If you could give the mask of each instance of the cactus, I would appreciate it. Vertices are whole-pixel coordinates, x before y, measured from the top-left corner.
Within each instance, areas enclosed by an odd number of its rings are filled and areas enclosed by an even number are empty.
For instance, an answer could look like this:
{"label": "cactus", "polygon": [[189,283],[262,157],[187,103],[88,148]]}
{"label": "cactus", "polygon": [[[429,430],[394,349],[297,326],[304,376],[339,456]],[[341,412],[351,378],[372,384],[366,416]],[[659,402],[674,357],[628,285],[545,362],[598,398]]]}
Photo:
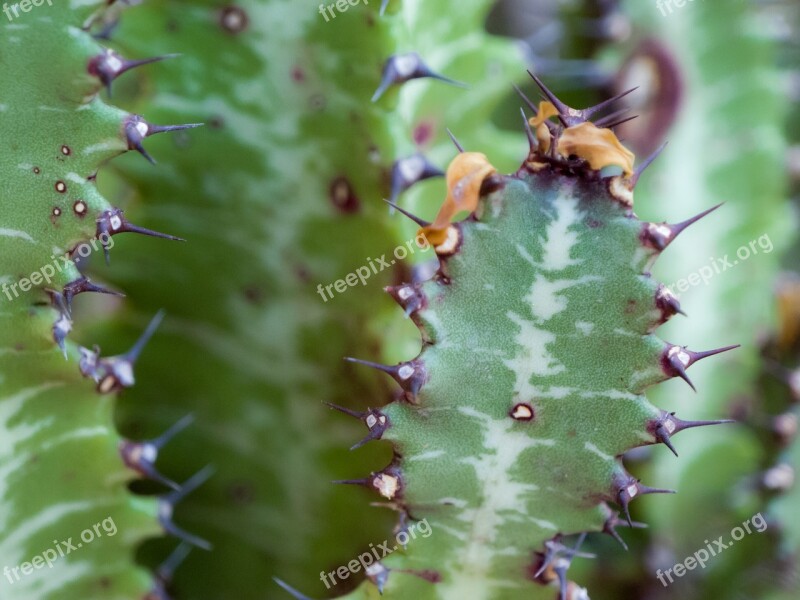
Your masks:
{"label": "cactus", "polygon": [[[586,122],[597,109],[572,111],[543,88],[552,102],[540,104],[535,133],[529,129],[532,150],[517,173],[500,177],[481,153],[460,153],[447,172],[448,197],[439,216],[452,214],[451,203],[472,213],[465,221],[421,223],[442,262],[436,277],[420,285],[402,285],[393,292],[421,329],[423,349],[414,360],[383,369],[401,384],[405,397],[376,412],[382,439],[393,443],[394,459],[387,468],[355,482],[377,490],[401,516],[405,528],[424,518],[433,535],[408,543],[408,553],[396,552],[370,569],[369,578],[386,597],[549,597],[553,592],[532,584],[559,580],[563,594],[579,594],[565,579],[563,555],[574,554],[562,544],[565,535],[594,531],[618,535],[615,528],[629,520],[629,503],[640,495],[665,491],[642,485],[625,470],[619,457],[630,448],[662,442],[670,446],[672,433],[707,423],[683,421],[651,405],[642,394],[648,386],[675,377],[687,378],[686,367],[703,358],[732,348],[697,353],[659,339],[651,332],[680,309],[676,302],[648,273],[650,265],[681,231],[705,213],[676,225],[644,223],[632,214],[633,189],[642,171],[631,171],[632,155],[620,147],[611,131]],[[623,174],[601,176],[602,168],[623,165]],[[370,597],[370,583],[355,596]],[[556,114],[560,125],[545,120]]]}
{"label": "cactus", "polygon": [[[643,171],[611,131],[619,118],[570,109],[549,92],[526,125],[530,151],[517,171],[526,137],[497,128],[495,111],[521,72],[510,43],[479,33],[490,3],[483,0],[442,5],[412,1],[353,6],[333,17],[301,2],[181,3],[159,0],[128,8],[118,24],[117,6],[38,6],[2,27],[0,73],[23,83],[0,93],[0,140],[14,140],[0,162],[6,180],[0,217],[5,280],[9,286],[70,250],[71,259],[8,305],[0,370],[5,406],[20,406],[3,428],[18,440],[0,460],[14,481],[25,470],[48,480],[48,494],[28,478],[2,499],[7,521],[0,557],[16,565],[111,516],[121,535],[94,542],[54,567],[13,583],[13,597],[165,597],[169,586],[179,598],[271,596],[280,592],[268,579],[274,574],[312,594],[329,592],[330,573],[387,533],[391,512],[364,512],[358,492],[328,480],[371,487],[400,517],[395,540],[428,531],[333,589],[344,594],[365,575],[352,597],[554,597],[587,597],[565,574],[587,533],[604,531],[622,542],[617,526],[633,526],[629,502],[656,489],[641,484],[623,466],[621,456],[630,449],[662,442],[673,450],[673,433],[718,421],[684,421],[646,401],[644,388],[672,377],[685,378],[689,364],[725,349],[699,353],[662,341],[652,332],[680,309],[675,298],[648,274],[654,260],[696,217],[673,226],[642,222],[633,213],[633,189]],[[424,283],[412,264],[432,255],[421,251],[378,272],[371,258],[423,236],[435,245],[440,268]],[[365,359],[408,357],[410,336],[378,296],[383,285],[422,332],[423,350],[412,361],[386,366]],[[432,196],[444,196],[438,168],[450,154],[446,126],[471,150],[459,152],[446,173],[446,200],[436,215]],[[326,286],[369,263],[369,284],[333,294]],[[120,289],[128,298],[89,306],[75,294]],[[173,238],[158,231],[175,232],[189,243],[110,238],[123,231]],[[83,248],[107,255],[117,241],[113,270],[82,256]],[[387,219],[381,197],[389,197],[410,222]],[[93,348],[118,349],[145,330],[129,352],[110,358]],[[329,409],[323,402],[367,424],[367,435]],[[344,445],[383,439],[348,457]],[[393,403],[382,371],[402,385]],[[164,530],[186,542],[163,539],[139,545]],[[68,341],[74,317],[82,347]],[[150,123],[204,122],[207,127],[154,125]],[[133,558],[137,559],[156,570],[154,582]],[[118,402],[95,394],[124,391]],[[192,128],[148,141],[153,133]]]}
{"label": "cactus", "polygon": [[[0,20],[0,78],[7,83],[0,92],[0,136],[4,147],[0,160],[4,183],[0,198],[0,270],[2,281],[0,399],[3,445],[0,464],[5,485],[0,506],[4,536],[0,542],[0,596],[11,598],[95,597],[138,598],[150,588],[151,576],[133,560],[137,544],[161,532],[157,522],[158,498],[132,497],[125,484],[136,476],[120,459],[118,448],[123,442],[113,425],[113,402],[95,393],[93,383],[82,378],[77,365],[81,357],[75,345],[65,340],[71,326],[72,299],[80,293],[109,291],[85,278],[77,266],[84,256],[113,247],[112,235],[129,226],[96,189],[95,176],[102,163],[127,150],[125,128],[137,118],[102,101],[97,94],[103,82],[86,71],[90,60],[104,51],[81,27],[103,3],[98,0],[73,8],[59,2],[18,13],[15,21]],[[131,353],[94,365],[102,387],[118,384],[117,374],[130,368]],[[120,228],[100,230],[113,220]]]}
{"label": "cactus", "polygon": [[[776,44],[766,34],[760,7],[745,3],[725,3],[725,8],[696,4],[663,16],[651,6],[629,1],[623,8],[633,21],[632,51],[618,77],[618,90],[643,84],[647,92],[629,99],[640,118],[623,126],[619,132],[636,148],[646,150],[666,140],[682,151],[668,153],[640,189],[639,205],[659,214],[667,205],[674,214],[694,210],[710,201],[725,201],[720,217],[701,234],[689,234],[672,259],[656,265],[655,272],[664,281],[676,283],[683,279],[684,289],[677,290],[690,318],[669,324],[670,335],[700,340],[714,331],[735,330],[743,349],[707,366],[698,373],[698,389],[705,391],[702,403],[669,384],[656,391],[655,400],[661,407],[669,404],[702,417],[725,415],[743,421],[743,426],[720,428],[681,444],[679,461],[665,452],[653,452],[653,463],[636,471],[644,476],[659,476],[682,493],[670,503],[656,498],[648,506],[643,520],[654,523],[650,561],[642,567],[654,597],[706,598],[738,594],[753,597],[766,592],[772,582],[762,571],[773,568],[775,532],[748,536],[704,569],[696,569],[665,589],[655,578],[656,569],[670,567],[703,546],[705,541],[725,534],[758,511],[768,514],[766,502],[752,485],[765,444],[749,430],[751,416],[739,410],[742,400],[755,394],[760,365],[759,338],[772,328],[775,316],[771,302],[764,301],[779,273],[780,259],[792,238],[786,226],[792,222],[787,203],[784,171],[786,105],[776,58]],[[675,181],[687,186],[676,194]],[[735,114],[754,116],[736,122]],[[752,81],[763,81],[756,93]],[[719,92],[731,84],[731,94]],[[708,464],[721,465],[710,472]]]}

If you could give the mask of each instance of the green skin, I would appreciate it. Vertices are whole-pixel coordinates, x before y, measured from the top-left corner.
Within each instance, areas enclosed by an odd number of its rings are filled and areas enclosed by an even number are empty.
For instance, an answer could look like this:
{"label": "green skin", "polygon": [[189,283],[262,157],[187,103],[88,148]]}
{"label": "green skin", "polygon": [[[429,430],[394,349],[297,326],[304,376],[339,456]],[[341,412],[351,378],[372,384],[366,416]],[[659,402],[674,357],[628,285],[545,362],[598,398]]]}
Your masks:
{"label": "green skin", "polygon": [[[128,212],[132,221],[190,238],[192,244],[161,246],[155,259],[151,240],[123,242],[111,278],[130,296],[128,322],[140,327],[160,307],[171,315],[137,367],[138,387],[121,402],[122,431],[154,436],[192,410],[198,421],[159,466],[180,481],[210,461],[221,471],[178,511],[181,524],[215,543],[214,555],[195,551],[175,582],[182,598],[207,597],[219,590],[242,598],[261,597],[266,571],[299,582],[384,536],[380,515],[364,515],[354,491],[329,487],[328,479],[376,470],[389,459],[363,451],[355,461],[336,448],[356,438],[356,429],[324,412],[318,401],[380,404],[387,395],[383,381],[337,361],[342,355],[373,356],[381,344],[366,322],[381,323],[383,308],[373,300],[379,277],[323,304],[313,284],[331,282],[406,239],[382,225],[386,184],[378,169],[363,169],[364,164],[388,164],[406,148],[395,142],[425,114],[437,119],[435,159],[442,156],[441,107],[460,94],[458,112],[485,124],[461,140],[500,145],[507,138],[487,124],[498,86],[471,94],[412,81],[400,120],[388,125],[381,108],[366,104],[385,56],[408,44],[423,55],[480,21],[483,6],[454,9],[448,34],[419,27],[441,11],[415,4],[387,25],[377,24],[375,7],[358,7],[332,24],[296,1],[246,5],[250,27],[238,34],[222,31],[216,9],[155,2],[130,10],[115,37],[125,54],[141,57],[181,51],[185,56],[128,79],[154,87],[144,94],[148,119],[158,123],[205,121],[213,126],[183,135],[189,147],[177,154],[165,139],[148,142],[149,152],[170,165],[155,170],[135,156],[118,161],[146,210]],[[390,568],[435,569],[443,579],[435,586],[411,574],[393,574],[386,587],[388,597],[463,597],[464,588],[487,598],[553,596],[553,590],[525,581],[532,552],[555,534],[602,530],[623,472],[618,455],[653,440],[646,427],[659,413],[640,393],[665,377],[657,363],[665,345],[648,332],[661,320],[653,301],[656,283],[640,276],[649,258],[639,245],[640,224],[596,182],[541,174],[507,178],[504,190],[483,199],[477,222],[463,223],[464,245],[448,263],[451,285],[424,284],[432,307],[419,313],[432,344],[421,355],[431,377],[419,395],[419,407],[396,402],[385,409],[392,426],[385,436],[402,455],[402,501],[417,519],[426,518],[433,533],[386,560]],[[63,453],[22,432],[39,469],[51,465],[47,495],[18,484],[2,501],[10,523],[25,524],[8,509],[80,498],[83,508],[32,534],[29,524],[0,556],[29,558],[111,515],[125,536],[89,545],[47,574],[28,576],[13,592],[44,599],[51,589],[69,597],[139,597],[150,584],[132,560],[132,547],[157,532],[153,500],[128,495],[122,483],[130,477],[115,452],[120,439],[110,427],[112,403],[97,397],[49,338],[54,311],[30,309],[45,297],[41,285],[5,315],[4,400],[21,404],[51,441],[55,424],[74,436],[100,427],[99,446],[72,443],[70,464],[81,465],[80,477],[63,474]],[[1,254],[13,281],[42,267],[55,249],[60,252],[93,235],[95,217],[110,206],[85,177],[126,148],[118,133],[127,114],[95,100],[90,110],[74,110],[100,85],[89,77],[74,77],[100,49],[86,34],[72,35],[62,24],[83,22],[89,13],[61,6],[27,15],[41,27],[14,27],[1,53],[7,81],[19,72],[37,74],[2,95],[4,138],[28,145],[0,163],[7,176],[3,194],[40,199],[12,212],[3,201],[2,226],[28,235],[3,235]],[[456,50],[435,66],[452,77],[480,82],[505,46],[490,45],[484,63]],[[362,200],[359,212],[344,214],[328,200],[332,179],[344,175]],[[516,399],[531,401],[538,416],[529,423],[516,423],[508,414]],[[111,325],[98,334],[114,347],[131,331]],[[70,393],[41,388],[45,364]],[[58,47],[58,60],[19,48]],[[83,219],[71,209],[78,198],[89,207]],[[354,595],[373,597],[378,590],[368,582]],[[73,269],[51,284],[59,287],[78,276]],[[52,186],[63,177],[69,192],[59,195]],[[158,546],[144,552],[151,561],[166,550]],[[503,168],[512,148],[492,159]],[[414,86],[443,96],[413,95]],[[50,221],[54,205],[62,209],[60,220]],[[291,142],[311,137],[315,145]]]}
{"label": "green skin", "polygon": [[[135,475],[122,464],[117,448],[121,439],[112,424],[113,401],[96,393],[92,383],[80,377],[75,346],[67,344],[68,362],[54,343],[51,331],[56,312],[46,307],[45,287],[58,289],[80,276],[74,264],[54,266],[54,259],[94,236],[96,216],[111,206],[87,178],[109,159],[127,149],[119,133],[126,113],[104,103],[96,95],[100,83],[85,74],[87,60],[101,48],[78,28],[103,1],[71,9],[64,3],[36,7],[10,22],[0,17],[0,79],[13,83],[0,89],[0,135],[6,148],[0,155],[3,182],[0,199],[0,277],[12,299],[3,292],[0,331],[0,406],[2,437],[0,464],[4,484],[0,497],[0,569],[9,568],[0,578],[0,596],[18,599],[80,598],[93,597],[128,599],[140,596],[151,587],[151,575],[133,562],[134,549],[145,539],[159,534],[154,499],[132,496],[125,485]],[[34,286],[16,296],[11,286],[35,273]],[[55,189],[59,180],[67,185],[63,194]],[[81,199],[84,203],[78,215],[73,206]],[[47,283],[42,274],[52,275]]]}
{"label": "green skin", "polygon": [[[346,448],[364,435],[358,423],[331,412],[322,400],[359,409],[386,403],[392,397],[383,375],[342,361],[343,356],[376,358],[386,336],[397,340],[386,353],[398,353],[414,328],[393,318],[396,310],[381,287],[406,280],[412,260],[434,257],[418,249],[408,261],[324,302],[316,289],[342,277],[415,236],[398,214],[387,222],[387,172],[393,160],[415,150],[409,141],[420,122],[413,115],[387,113],[387,108],[417,94],[436,109],[432,138],[422,148],[447,140],[441,107],[487,116],[508,85],[511,61],[518,58],[503,41],[493,41],[431,66],[475,87],[470,92],[435,81],[411,81],[399,92],[392,87],[378,103],[370,103],[386,56],[412,48],[423,54],[460,39],[460,32],[477,30],[486,11],[485,1],[461,7],[447,29],[448,38],[404,20],[401,13],[379,19],[376,6],[357,6],[328,23],[308,4],[293,2],[241,3],[250,26],[236,35],[221,28],[217,9],[199,7],[187,13],[184,3],[154,2],[127,11],[114,39],[122,55],[141,57],[180,51],[184,56],[130,76],[115,92],[116,98],[136,83],[137,108],[155,122],[204,121],[208,126],[188,133],[183,151],[174,151],[172,139],[153,139],[147,148],[168,168],[154,169],[136,157],[118,162],[142,206],[128,211],[134,223],[188,237],[187,245],[165,245],[159,258],[135,239],[119,241],[130,261],[116,261],[108,277],[128,294],[129,320],[137,326],[162,306],[169,316],[137,367],[138,385],[122,399],[120,414],[123,431],[160,431],[191,410],[198,420],[161,464],[165,472],[187,476],[207,460],[220,467],[216,476],[182,504],[177,513],[183,525],[214,542],[214,554],[193,552],[175,578],[178,597],[203,597],[217,589],[245,598],[261,598],[273,575],[298,583],[314,595],[345,592],[353,577],[328,591],[318,575],[386,537],[395,514],[381,510],[365,511],[365,492],[329,482],[376,471],[390,459],[388,448],[347,454]],[[344,214],[330,203],[330,183],[342,175],[350,181],[362,204],[359,212]],[[431,23],[432,8],[420,4],[403,10]],[[166,365],[173,355],[181,355],[181,377],[173,376]],[[133,334],[106,327],[98,335],[112,339]],[[444,166],[453,146],[430,157]],[[146,552],[153,563],[166,552],[161,546]],[[504,66],[484,80],[490,64]],[[248,81],[249,90],[238,91],[238,80]],[[274,28],[276,18],[294,28]]]}
{"label": "green skin", "polygon": [[[667,337],[696,343],[719,331],[730,331],[743,348],[697,368],[691,376],[700,394],[695,395],[678,381],[661,387],[653,397],[657,404],[698,420],[733,415],[732,402],[753,393],[759,369],[759,336],[771,329],[775,318],[769,294],[779,270],[779,261],[792,238],[784,166],[786,101],[780,87],[774,45],[753,28],[755,8],[745,2],[692,3],[664,17],[651,3],[627,2],[624,10],[633,20],[634,40],[653,35],[669,48],[685,82],[685,91],[676,122],[666,136],[669,145],[639,189],[638,204],[642,214],[662,216],[667,209],[669,221],[679,220],[724,200],[725,204],[705,228],[687,231],[684,241],[653,269],[661,280],[672,283],[713,264],[709,258],[728,256],[732,267],[680,294],[681,302],[690,319],[676,319],[665,329]],[[761,495],[746,483],[759,470],[761,443],[748,427],[726,425],[679,441],[679,460],[664,448],[654,449],[652,466],[636,474],[681,491],[677,498],[654,498],[640,518],[651,525],[658,554],[666,559],[657,566],[667,569],[705,546],[704,540],[715,540],[758,512],[769,513]],[[753,557],[771,557],[776,538],[772,532],[750,535],[710,561],[708,567],[691,571],[665,589],[656,579],[651,563],[643,571],[660,598],[695,598],[726,597],[735,593],[758,598],[769,585]],[[767,234],[773,247],[770,251],[756,243],[758,253],[740,261],[736,250]],[[642,83],[632,79],[625,86]],[[636,97],[630,97],[636,113]]]}

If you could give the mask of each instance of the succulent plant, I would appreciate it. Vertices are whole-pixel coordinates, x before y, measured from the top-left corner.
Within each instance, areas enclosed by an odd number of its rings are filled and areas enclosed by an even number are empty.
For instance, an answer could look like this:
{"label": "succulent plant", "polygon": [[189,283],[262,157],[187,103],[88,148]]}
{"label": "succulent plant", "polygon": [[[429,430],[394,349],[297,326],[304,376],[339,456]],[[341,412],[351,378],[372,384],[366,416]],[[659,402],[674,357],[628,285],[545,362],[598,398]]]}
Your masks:
{"label": "succulent plant", "polygon": [[[748,12],[737,4],[723,17],[701,3],[679,21],[655,22],[636,6],[625,6],[639,32],[653,25],[663,40],[640,45],[639,59],[688,22],[711,39],[695,62],[686,49],[658,54],[657,75],[679,75],[690,91],[687,104],[661,94],[635,130],[615,108],[627,89],[593,109],[571,110],[535,77],[545,100],[522,99],[524,132],[506,130],[511,85],[525,75],[518,46],[483,31],[490,1],[429,3],[413,0],[315,5],[285,0],[220,2],[48,2],[14,4],[0,21],[0,78],[16,83],[0,90],[0,174],[0,277],[4,344],[0,356],[4,482],[0,598],[53,598],[264,598],[284,593],[374,598],[588,598],[569,567],[591,556],[586,534],[603,531],[625,545],[633,500],[678,481],[698,512],[682,518],[685,503],[644,500],[655,541],[675,553],[688,526],[693,538],[753,506],[753,495],[737,493],[736,479],[759,468],[757,436],[734,429],[680,445],[685,467],[651,468],[645,486],[621,458],[631,449],[661,444],[676,453],[672,437],[684,429],[719,423],[728,415],[732,390],[752,385],[758,372],[755,339],[768,311],[754,311],[777,272],[777,255],[736,268],[737,275],[692,303],[689,330],[668,326],[669,340],[743,342],[744,368],[692,374],[706,407],[700,412],[675,398],[650,404],[644,390],[671,377],[689,381],[688,366],[734,346],[700,352],[657,338],[654,331],[682,309],[675,294],[649,274],[662,251],[722,199],[729,203],[668,251],[682,273],[699,251],[717,253],[768,232],[780,252],[789,226],[777,157],[783,151],[778,94],[747,94],[749,79],[770,60],[768,43],[729,39]],[[729,75],[734,54],[743,91],[721,108],[718,92],[694,92]],[[719,486],[692,475],[716,469],[730,503],[713,518]],[[710,591],[743,563],[739,549],[704,586]],[[742,281],[752,282],[745,301],[725,313],[718,310]],[[678,116],[672,144],[644,178],[670,121]],[[637,211],[685,219],[675,225],[638,219],[632,207],[637,187]],[[653,209],[665,173],[681,191]],[[331,481],[368,487],[385,510],[366,510],[363,492]],[[758,139],[769,147],[730,155],[729,146],[750,148]],[[794,496],[786,495],[770,514],[785,514]],[[616,39],[603,5],[604,36]],[[730,207],[747,223],[731,226]],[[637,150],[638,162],[614,132]],[[744,459],[729,466],[725,452]],[[710,147],[720,160],[706,164]]]}

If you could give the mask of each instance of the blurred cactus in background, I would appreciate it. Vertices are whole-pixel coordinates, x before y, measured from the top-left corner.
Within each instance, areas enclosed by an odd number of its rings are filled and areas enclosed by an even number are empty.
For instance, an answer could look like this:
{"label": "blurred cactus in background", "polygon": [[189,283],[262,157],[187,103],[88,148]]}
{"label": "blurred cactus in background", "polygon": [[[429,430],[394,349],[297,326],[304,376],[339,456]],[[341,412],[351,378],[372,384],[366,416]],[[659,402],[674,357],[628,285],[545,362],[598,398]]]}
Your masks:
{"label": "blurred cactus in background", "polygon": [[[315,3],[306,0],[25,2],[4,4],[0,20],[0,265],[0,428],[1,598],[236,599],[335,597],[404,599],[790,599],[798,596],[797,402],[800,396],[800,305],[797,225],[799,8],[789,2],[590,0],[397,0]],[[689,568],[719,538],[729,546]]]}

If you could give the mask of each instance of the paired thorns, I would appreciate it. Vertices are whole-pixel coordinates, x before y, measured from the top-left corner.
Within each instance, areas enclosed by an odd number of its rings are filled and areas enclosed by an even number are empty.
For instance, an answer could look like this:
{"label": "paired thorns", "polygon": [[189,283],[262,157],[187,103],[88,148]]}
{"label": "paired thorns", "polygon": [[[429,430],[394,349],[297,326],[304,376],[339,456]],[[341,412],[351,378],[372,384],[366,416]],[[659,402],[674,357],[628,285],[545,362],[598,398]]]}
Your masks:
{"label": "paired thorns", "polygon": [[641,239],[644,245],[654,249],[659,252],[665,250],[684,230],[720,207],[724,203],[720,203],[710,208],[691,218],[677,224],[657,223],[645,223],[641,235]]}
{"label": "paired thorns", "polygon": [[97,77],[106,88],[109,98],[112,96],[112,89],[111,84],[115,79],[131,69],[145,65],[180,56],[179,54],[171,54],[139,60],[128,60],[110,49],[106,49],[104,52],[90,59],[87,69],[90,74]]}
{"label": "paired thorns", "polygon": [[426,179],[443,176],[446,174],[419,152],[410,156],[396,160],[392,168],[391,197],[391,202],[396,202],[399,195],[415,184]]}
{"label": "paired thorns", "polygon": [[654,488],[641,484],[639,480],[634,479],[631,475],[626,478],[618,478],[615,484],[615,500],[622,508],[630,527],[634,527],[633,522],[630,517],[629,506],[630,502],[635,498],[641,495],[657,493],[667,493],[672,494],[677,493],[673,490]]}
{"label": "paired thorns", "polygon": [[371,441],[380,439],[385,431],[391,426],[388,417],[378,409],[369,409],[364,412],[358,412],[327,402],[325,404],[333,409],[363,421],[369,431],[368,435],[350,448],[351,451],[361,447]]}
{"label": "paired thorns", "polygon": [[[564,103],[535,75],[530,71],[527,72],[541,90],[544,95],[555,107],[558,112],[557,117],[561,123],[565,128],[575,126],[588,121],[594,115],[609,107],[619,100],[630,94],[638,88],[632,88],[598,104],[582,110],[575,109],[570,107]],[[596,123],[598,127],[604,126],[608,128],[615,125],[600,125]],[[605,118],[608,119],[612,116],[616,117],[617,115],[612,115]]]}
{"label": "paired thorns", "polygon": [[200,123],[166,126],[161,126],[150,124],[142,117],[138,115],[131,115],[123,122],[123,130],[125,139],[129,150],[136,150],[146,158],[151,164],[155,164],[155,160],[148,154],[144,148],[142,143],[145,138],[159,133],[190,129],[202,126],[204,123]]}
{"label": "paired thorns", "polygon": [[702,421],[686,421],[676,418],[674,412],[669,413],[663,410],[661,417],[651,422],[648,428],[652,433],[656,441],[667,446],[677,458],[678,454],[672,443],[671,436],[689,428],[731,423],[736,421],[729,419]]}
{"label": "paired thorns", "polygon": [[435,72],[427,66],[418,53],[413,52],[391,56],[384,65],[380,85],[372,97],[371,102],[377,102],[392,85],[401,84],[413,79],[424,78],[431,78],[460,87],[467,87],[466,84],[450,79]]}
{"label": "paired thorns", "polygon": [[161,449],[179,433],[187,427],[195,420],[191,413],[180,420],[163,434],[157,438],[140,442],[124,441],[120,442],[120,453],[125,464],[130,468],[150,479],[176,490],[181,489],[178,484],[162,475],[157,469],[155,464]]}
{"label": "paired thorns", "polygon": [[350,357],[345,357],[345,361],[356,363],[376,369],[388,374],[397,382],[411,400],[415,399],[422,386],[427,378],[426,371],[421,361],[415,360],[399,364],[394,366],[390,366],[354,358]]}
{"label": "paired thorns", "polygon": [[686,370],[695,363],[702,359],[741,347],[737,344],[712,350],[700,352],[689,351],[686,347],[674,345],[668,345],[662,356],[662,367],[666,375],[670,377],[681,377],[696,393],[696,388],[687,375]]}
{"label": "paired thorns", "polygon": [[157,329],[164,317],[164,312],[160,310],[152,320],[143,334],[130,350],[124,355],[106,358],[100,358],[97,346],[93,351],[81,347],[80,370],[84,377],[92,378],[97,384],[97,391],[102,394],[112,393],[133,386],[135,382],[134,373],[134,366],[142,351]]}
{"label": "paired thorns", "polygon": [[208,551],[212,549],[211,543],[182,529],[174,523],[173,518],[175,506],[184,498],[203,484],[213,475],[214,469],[209,465],[194,475],[181,486],[179,490],[170,492],[160,497],[158,503],[158,519],[161,525],[166,532],[177,537],[187,543]]}
{"label": "paired thorns", "polygon": [[167,558],[156,570],[154,585],[152,589],[145,600],[170,600],[167,588],[171,583],[175,572],[191,551],[192,546],[186,542],[182,542]]}
{"label": "paired thorns", "polygon": [[647,528],[646,524],[633,521],[629,523],[627,520],[620,519],[619,512],[613,511],[609,507],[609,515],[604,524],[603,532],[614,538],[627,551],[630,549],[616,530],[617,527],[622,526],[637,528]]}
{"label": "paired thorns", "polygon": [[[553,580],[553,573],[559,582],[559,596],[560,600],[566,600],[569,583],[567,579],[566,574],[574,558],[578,557],[594,559],[596,555],[589,553],[580,552],[580,548],[586,537],[586,533],[581,533],[574,547],[570,548],[562,544],[559,536],[551,540],[545,541],[545,553],[542,558],[542,564],[533,576],[534,579],[538,579],[544,574],[547,581]],[[552,569],[552,573],[549,577],[545,573]]]}
{"label": "paired thorns", "polygon": [[134,233],[154,237],[176,241],[185,241],[184,239],[171,235],[158,232],[134,225],[125,218],[122,209],[111,209],[103,212],[96,220],[96,236],[100,241],[103,247],[106,263],[110,261],[108,241],[109,237],[122,233]]}

